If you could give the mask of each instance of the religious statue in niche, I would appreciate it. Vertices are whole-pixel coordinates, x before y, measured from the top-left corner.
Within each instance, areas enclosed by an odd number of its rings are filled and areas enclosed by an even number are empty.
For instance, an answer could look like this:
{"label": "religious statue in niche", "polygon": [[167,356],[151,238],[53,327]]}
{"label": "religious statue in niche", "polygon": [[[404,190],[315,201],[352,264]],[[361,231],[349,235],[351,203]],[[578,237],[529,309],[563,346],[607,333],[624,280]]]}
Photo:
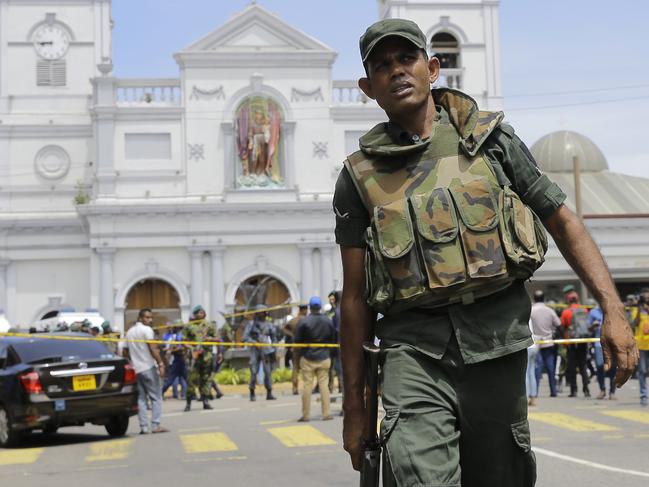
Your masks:
{"label": "religious statue in niche", "polygon": [[255,96],[245,100],[237,110],[235,124],[235,133],[238,159],[237,172],[237,188],[279,188],[284,187],[281,164],[281,110],[277,103],[267,97]]}

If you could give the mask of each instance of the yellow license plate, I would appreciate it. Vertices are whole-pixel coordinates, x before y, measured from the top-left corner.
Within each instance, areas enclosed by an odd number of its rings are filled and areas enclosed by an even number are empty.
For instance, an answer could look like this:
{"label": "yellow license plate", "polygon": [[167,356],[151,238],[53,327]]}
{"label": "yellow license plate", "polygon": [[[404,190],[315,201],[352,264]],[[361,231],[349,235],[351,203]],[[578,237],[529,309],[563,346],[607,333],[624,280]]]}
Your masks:
{"label": "yellow license plate", "polygon": [[97,388],[96,383],[96,379],[94,375],[83,375],[81,376],[76,376],[72,377],[73,381],[72,386],[73,384],[73,391],[80,391],[93,390]]}

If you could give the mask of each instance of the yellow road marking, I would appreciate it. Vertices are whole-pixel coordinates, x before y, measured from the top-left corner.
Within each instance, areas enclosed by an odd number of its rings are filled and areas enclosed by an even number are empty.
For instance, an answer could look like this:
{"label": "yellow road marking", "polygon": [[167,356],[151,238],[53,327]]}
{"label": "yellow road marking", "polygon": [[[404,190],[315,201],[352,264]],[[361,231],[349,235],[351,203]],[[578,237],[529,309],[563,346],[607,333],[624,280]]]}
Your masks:
{"label": "yellow road marking", "polygon": [[29,449],[14,450],[4,451],[0,451],[0,465],[29,464],[34,463],[40,456],[43,452],[44,448],[33,448]]}
{"label": "yellow road marking", "polygon": [[199,453],[219,452],[230,451],[237,451],[238,447],[232,441],[227,434],[220,432],[216,433],[210,433],[186,435],[182,435],[181,438],[185,451],[190,454]]}
{"label": "yellow road marking", "polygon": [[108,461],[125,459],[128,455],[129,449],[134,440],[132,439],[125,439],[123,440],[103,441],[91,444],[89,448],[90,452],[88,456],[86,456],[85,461],[87,462]]}
{"label": "yellow road marking", "polygon": [[527,414],[530,419],[572,431],[581,432],[606,431],[616,431],[618,428],[605,424],[587,420],[584,420],[577,417],[561,413],[553,413],[549,412],[545,413],[533,412]]}
{"label": "yellow road marking", "polygon": [[302,447],[307,446],[330,445],[337,444],[334,440],[310,425],[302,425],[298,426],[272,428],[267,430],[283,444],[288,447]]}
{"label": "yellow road marking", "polygon": [[612,410],[610,411],[604,411],[600,413],[608,416],[614,417],[645,424],[649,424],[649,412],[642,411],[628,410]]}
{"label": "yellow road marking", "polygon": [[649,434],[634,434],[633,436],[634,438],[645,439],[649,438]]}
{"label": "yellow road marking", "polygon": [[535,443],[545,442],[553,440],[552,439],[552,437],[548,437],[534,436],[532,438],[532,442]]}

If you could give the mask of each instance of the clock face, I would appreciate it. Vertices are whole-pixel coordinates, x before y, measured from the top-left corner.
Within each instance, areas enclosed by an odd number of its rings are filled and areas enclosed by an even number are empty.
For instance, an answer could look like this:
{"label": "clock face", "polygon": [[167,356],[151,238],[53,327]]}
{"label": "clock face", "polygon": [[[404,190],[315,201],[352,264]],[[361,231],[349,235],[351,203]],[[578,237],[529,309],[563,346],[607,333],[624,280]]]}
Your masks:
{"label": "clock face", "polygon": [[64,56],[68,49],[70,42],[69,36],[65,30],[58,26],[54,25],[43,25],[37,29],[34,35],[34,46],[38,55],[44,59],[51,60],[58,59]]}

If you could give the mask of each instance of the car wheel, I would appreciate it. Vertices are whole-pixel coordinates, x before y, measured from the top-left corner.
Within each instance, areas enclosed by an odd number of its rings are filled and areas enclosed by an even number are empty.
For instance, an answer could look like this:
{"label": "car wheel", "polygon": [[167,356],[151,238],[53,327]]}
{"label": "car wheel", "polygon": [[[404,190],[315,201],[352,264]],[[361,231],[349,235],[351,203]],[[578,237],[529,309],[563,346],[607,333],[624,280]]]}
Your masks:
{"label": "car wheel", "polygon": [[105,426],[107,433],[111,436],[117,437],[122,436],[126,433],[129,423],[129,417],[125,415],[117,416],[110,418],[109,422]]}
{"label": "car wheel", "polygon": [[20,433],[12,430],[11,425],[12,425],[12,421],[6,409],[2,406],[0,406],[0,447],[5,447],[3,448],[14,446],[19,442],[20,437]]}
{"label": "car wheel", "polygon": [[44,435],[51,435],[56,434],[58,430],[58,426],[54,425],[48,425],[44,427],[42,431]]}

